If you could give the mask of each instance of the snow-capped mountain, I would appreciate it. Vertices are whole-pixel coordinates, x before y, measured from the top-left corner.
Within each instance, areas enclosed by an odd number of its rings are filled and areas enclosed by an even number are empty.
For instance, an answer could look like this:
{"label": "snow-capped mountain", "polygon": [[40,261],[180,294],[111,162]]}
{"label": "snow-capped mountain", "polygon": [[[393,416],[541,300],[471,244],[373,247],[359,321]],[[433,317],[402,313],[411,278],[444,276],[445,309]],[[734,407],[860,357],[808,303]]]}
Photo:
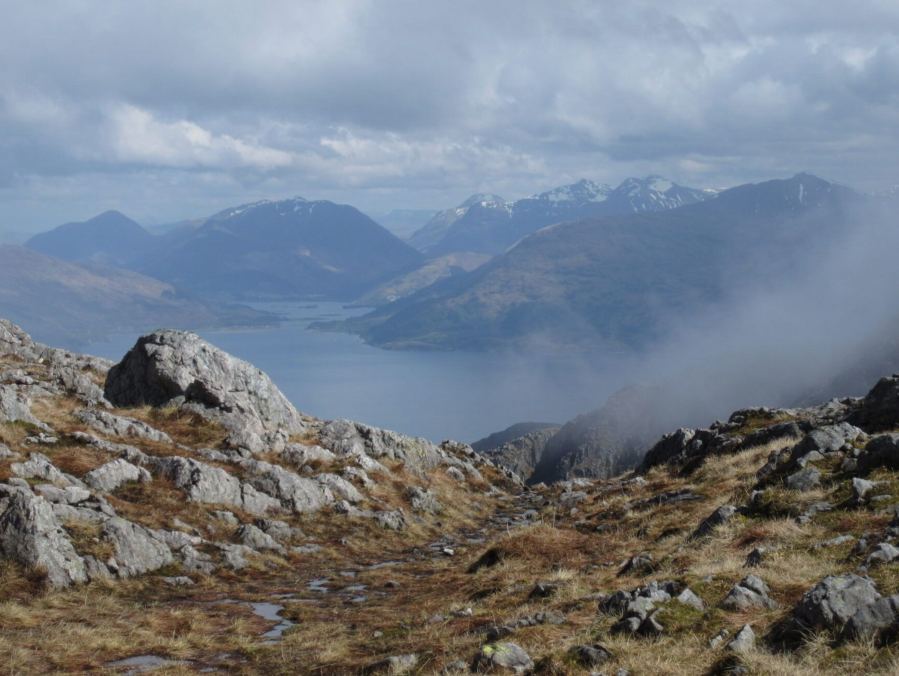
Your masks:
{"label": "snow-capped mountain", "polygon": [[661,211],[699,202],[713,196],[716,192],[682,187],[659,176],[627,179],[616,188],[585,179],[513,202],[505,202],[491,195],[476,195],[458,207],[441,213],[410,239],[413,246],[433,256],[463,251],[493,254],[500,253],[520,239],[544,227],[560,222],[628,213]]}

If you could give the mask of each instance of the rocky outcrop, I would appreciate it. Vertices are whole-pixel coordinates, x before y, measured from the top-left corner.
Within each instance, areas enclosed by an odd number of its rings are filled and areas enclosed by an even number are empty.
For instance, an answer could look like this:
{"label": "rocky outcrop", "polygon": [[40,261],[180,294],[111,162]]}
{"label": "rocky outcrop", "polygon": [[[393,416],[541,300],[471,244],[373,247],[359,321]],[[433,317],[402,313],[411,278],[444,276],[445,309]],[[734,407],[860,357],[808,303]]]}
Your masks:
{"label": "rocky outcrop", "polygon": [[879,431],[896,428],[899,424],[899,373],[888,377],[881,378],[861,402],[861,406],[849,416],[848,421],[857,426],[869,431]]}
{"label": "rocky outcrop", "polygon": [[107,463],[84,475],[83,480],[89,487],[108,493],[112,493],[127,482],[135,482],[146,483],[152,480],[150,473],[143,468],[138,467],[121,458],[114,461]]}
{"label": "rocky outcrop", "polygon": [[17,422],[19,421],[31,424],[45,431],[49,431],[49,427],[35,417],[31,411],[31,402],[28,397],[20,393],[11,386],[4,385],[0,385],[0,422]]}
{"label": "rocky outcrop", "polygon": [[18,561],[28,567],[46,572],[50,583],[57,587],[66,587],[72,584],[86,582],[87,576],[84,560],[78,555],[54,513],[50,503],[41,497],[36,497],[25,489],[0,486],[0,550],[5,558]]}
{"label": "rocky outcrop", "polygon": [[107,412],[91,409],[83,409],[74,413],[75,417],[92,429],[108,436],[129,437],[149,440],[161,443],[173,444],[172,439],[165,433],[155,429],[149,425],[133,418],[115,415]]}
{"label": "rocky outcrop", "polygon": [[646,452],[665,429],[665,422],[661,416],[666,389],[656,385],[634,385],[613,394],[602,408],[579,416],[565,425],[549,440],[530,478],[531,483],[551,483],[578,476],[597,478],[609,478],[637,466]]}
{"label": "rocky outcrop", "polygon": [[404,463],[409,467],[420,471],[433,469],[447,462],[446,455],[441,449],[426,439],[411,437],[347,420],[335,420],[327,423],[319,431],[319,441],[320,445],[342,457],[364,454],[377,459],[385,458]]}
{"label": "rocky outcrop", "polygon": [[781,638],[790,641],[798,641],[809,632],[819,630],[841,630],[857,612],[874,604],[881,599],[874,582],[868,578],[850,574],[837,576],[829,575],[805,593],[798,603],[789,621],[779,633]]}
{"label": "rocky outcrop", "polygon": [[223,352],[191,333],[181,331],[165,330],[141,337],[120,363],[111,369],[107,377],[105,393],[107,399],[117,406],[154,406],[173,405],[219,421],[229,429],[248,429],[256,433],[284,429],[293,434],[305,430],[303,419],[265,373],[249,364]]}
{"label": "rocky outcrop", "polygon": [[543,427],[508,441],[497,447],[479,451],[483,456],[488,458],[495,463],[510,470],[523,479],[528,480],[540,462],[547,444],[560,431],[559,427]]}
{"label": "rocky outcrop", "polygon": [[115,557],[106,564],[110,569],[123,578],[131,577],[156,570],[173,562],[171,551],[165,542],[158,534],[134,523],[115,516],[102,524],[102,538],[112,544]]}

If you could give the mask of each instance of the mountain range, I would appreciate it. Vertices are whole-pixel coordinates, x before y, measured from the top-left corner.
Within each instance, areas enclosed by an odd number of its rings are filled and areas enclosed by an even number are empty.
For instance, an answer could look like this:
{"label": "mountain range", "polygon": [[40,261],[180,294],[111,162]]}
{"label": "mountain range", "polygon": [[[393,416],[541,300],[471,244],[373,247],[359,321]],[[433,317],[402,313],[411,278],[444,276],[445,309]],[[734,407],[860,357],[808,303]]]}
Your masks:
{"label": "mountain range", "polygon": [[[343,329],[357,332],[374,345],[398,349],[502,349],[550,346],[557,351],[608,351],[643,348],[664,333],[668,319],[720,300],[725,289],[772,251],[784,249],[799,256],[846,227],[846,210],[872,200],[856,191],[805,173],[792,178],[745,185],[720,192],[710,199],[666,211],[648,211],[559,223],[530,235],[470,274],[441,281],[407,298],[342,325]],[[768,275],[788,274],[792,259],[781,257],[782,271],[766,261]]]}
{"label": "mountain range", "polygon": [[654,174],[641,179],[629,178],[616,187],[583,179],[574,184],[564,186],[510,203],[495,195],[484,194],[474,195],[457,207],[441,212],[410,238],[409,243],[432,256],[461,251],[494,254],[501,253],[520,239],[542,228],[559,222],[622,214],[663,211],[702,201],[714,195],[716,191],[685,188]]}

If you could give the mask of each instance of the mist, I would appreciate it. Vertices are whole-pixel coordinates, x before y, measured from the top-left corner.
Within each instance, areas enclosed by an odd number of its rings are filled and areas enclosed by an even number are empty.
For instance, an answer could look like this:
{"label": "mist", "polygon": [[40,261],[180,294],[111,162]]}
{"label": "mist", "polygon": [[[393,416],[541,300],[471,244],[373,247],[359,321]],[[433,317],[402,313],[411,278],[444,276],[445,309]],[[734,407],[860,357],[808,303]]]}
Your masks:
{"label": "mist", "polygon": [[664,321],[664,339],[647,351],[622,362],[633,382],[663,382],[669,393],[663,410],[652,413],[667,426],[705,426],[737,409],[750,406],[793,407],[835,397],[863,396],[879,377],[889,375],[899,353],[890,341],[899,317],[899,270],[895,258],[899,237],[897,217],[888,205],[867,205],[851,208],[838,222],[821,231],[811,232],[821,224],[812,219],[788,224],[794,229],[754,252],[746,251],[742,264],[726,258],[731,269],[720,301],[688,315],[668,315]]}

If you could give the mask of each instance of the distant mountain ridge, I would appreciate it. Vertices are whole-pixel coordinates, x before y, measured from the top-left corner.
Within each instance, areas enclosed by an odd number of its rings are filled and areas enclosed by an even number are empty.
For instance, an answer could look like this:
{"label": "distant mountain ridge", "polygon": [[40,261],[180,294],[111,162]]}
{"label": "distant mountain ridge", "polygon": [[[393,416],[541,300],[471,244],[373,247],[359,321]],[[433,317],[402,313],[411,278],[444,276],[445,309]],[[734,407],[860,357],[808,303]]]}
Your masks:
{"label": "distant mountain ridge", "polygon": [[154,330],[162,326],[173,328],[269,327],[277,322],[276,316],[241,306],[202,301],[181,295],[169,284],[127,270],[90,264],[77,264],[49,256],[30,249],[9,245],[0,245],[0,313],[21,325],[38,338],[73,350],[105,338],[112,333]]}
{"label": "distant mountain ridge", "polygon": [[618,214],[662,211],[702,201],[714,195],[716,191],[685,188],[656,175],[641,178],[629,178],[616,187],[583,179],[575,183],[509,203],[494,195],[474,195],[458,207],[440,213],[409,239],[411,245],[433,256],[460,251],[499,254],[522,238],[544,227],[560,222]]}
{"label": "distant mountain ridge", "polygon": [[157,245],[157,238],[133,220],[117,211],[108,211],[83,222],[69,222],[50,231],[33,236],[24,244],[27,248],[51,256],[73,262],[88,262],[124,267]]}
{"label": "distant mountain ridge", "polygon": [[747,256],[779,243],[800,251],[830,232],[845,228],[845,209],[869,199],[856,191],[804,173],[789,179],[741,186],[715,194],[712,198],[666,211],[648,211],[561,223],[538,231],[468,275],[435,286],[344,326],[359,332],[372,344],[399,349],[494,349],[527,348],[544,343],[569,351],[639,349],[659,336],[663,319],[718,300],[727,280],[747,271]]}
{"label": "distant mountain ridge", "polygon": [[417,267],[423,259],[421,254],[353,207],[322,200],[310,201],[299,197],[280,201],[265,200],[224,210],[208,218],[195,221],[169,235],[168,244],[135,264],[136,271],[171,283],[179,288],[208,297],[247,299],[278,298],[321,298],[345,301],[353,300],[374,286]]}

